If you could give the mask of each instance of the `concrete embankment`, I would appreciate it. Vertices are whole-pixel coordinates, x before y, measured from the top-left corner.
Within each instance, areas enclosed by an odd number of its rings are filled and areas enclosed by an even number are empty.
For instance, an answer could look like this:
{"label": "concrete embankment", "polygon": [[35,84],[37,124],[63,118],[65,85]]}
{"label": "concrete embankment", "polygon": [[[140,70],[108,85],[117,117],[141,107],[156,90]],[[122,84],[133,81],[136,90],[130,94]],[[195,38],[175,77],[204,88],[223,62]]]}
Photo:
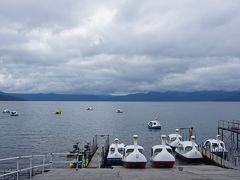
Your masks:
{"label": "concrete embankment", "polygon": [[195,165],[193,166],[187,165],[185,166],[177,166],[171,169],[156,169],[152,168],[140,169],[126,169],[122,167],[115,167],[112,169],[101,168],[91,169],[80,169],[77,171],[73,169],[51,169],[50,171],[40,175],[35,176],[31,179],[36,180],[97,180],[156,180],[174,180],[172,179],[179,180],[227,180],[225,179],[234,180],[240,180],[240,171],[231,169],[226,169],[219,167],[211,165]]}

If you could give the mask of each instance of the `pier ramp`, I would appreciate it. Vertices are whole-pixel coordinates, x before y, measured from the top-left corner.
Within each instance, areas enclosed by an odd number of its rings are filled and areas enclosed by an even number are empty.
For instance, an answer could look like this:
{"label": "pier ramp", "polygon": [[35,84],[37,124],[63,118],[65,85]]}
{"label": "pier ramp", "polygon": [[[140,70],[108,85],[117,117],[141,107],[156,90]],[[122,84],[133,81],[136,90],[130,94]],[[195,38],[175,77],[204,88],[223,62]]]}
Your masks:
{"label": "pier ramp", "polygon": [[212,153],[208,150],[201,147],[198,148],[198,149],[201,153],[205,159],[206,160],[209,162],[213,163],[215,165],[225,168],[229,168],[229,169],[233,168],[233,165],[228,161],[223,158],[222,158],[218,156],[213,153]]}
{"label": "pier ramp", "polygon": [[88,168],[101,168],[105,166],[105,163],[109,147],[109,135],[96,135],[95,138],[96,136],[97,144],[97,149],[93,155],[87,167]]}

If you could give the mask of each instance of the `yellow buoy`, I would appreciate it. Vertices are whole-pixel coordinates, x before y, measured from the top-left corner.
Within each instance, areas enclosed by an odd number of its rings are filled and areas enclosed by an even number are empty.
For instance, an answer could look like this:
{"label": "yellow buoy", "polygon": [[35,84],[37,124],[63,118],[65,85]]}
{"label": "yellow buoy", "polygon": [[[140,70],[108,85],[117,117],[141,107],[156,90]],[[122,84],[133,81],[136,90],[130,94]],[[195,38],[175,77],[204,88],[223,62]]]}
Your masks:
{"label": "yellow buoy", "polygon": [[55,112],[55,114],[61,114],[61,109],[57,108]]}
{"label": "yellow buoy", "polygon": [[76,163],[74,162],[70,162],[69,167],[72,168],[76,168]]}

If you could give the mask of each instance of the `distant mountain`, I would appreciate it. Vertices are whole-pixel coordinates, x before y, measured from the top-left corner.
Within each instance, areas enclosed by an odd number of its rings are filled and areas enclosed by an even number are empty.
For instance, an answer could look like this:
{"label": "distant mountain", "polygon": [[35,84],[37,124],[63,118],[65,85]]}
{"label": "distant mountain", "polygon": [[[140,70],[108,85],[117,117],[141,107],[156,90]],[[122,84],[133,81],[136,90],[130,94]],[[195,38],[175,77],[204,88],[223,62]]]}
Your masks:
{"label": "distant mountain", "polygon": [[7,94],[16,97],[25,99],[29,101],[100,101],[99,97],[94,95],[83,95],[65,94],[56,94],[52,93],[46,94],[17,94],[13,93],[15,94]]}
{"label": "distant mountain", "polygon": [[[20,100],[37,101],[240,101],[240,91],[230,91],[232,92],[224,91],[200,91],[190,92],[172,91],[168,91],[166,92],[158,92],[140,93],[125,95],[118,96],[108,95],[97,95],[75,94],[56,94],[52,93],[48,94],[27,94],[5,93],[0,93],[0,95],[7,97],[15,98]],[[2,100],[1,97],[0,100]]]}
{"label": "distant mountain", "polygon": [[190,92],[172,91],[168,91],[166,92],[158,92],[140,93],[123,96],[112,97],[113,100],[134,101],[240,101],[240,91],[234,91],[230,92],[222,91],[200,91]]}
{"label": "distant mountain", "polygon": [[0,101],[24,101],[24,99],[12,96],[7,95],[1,92],[0,93]]}

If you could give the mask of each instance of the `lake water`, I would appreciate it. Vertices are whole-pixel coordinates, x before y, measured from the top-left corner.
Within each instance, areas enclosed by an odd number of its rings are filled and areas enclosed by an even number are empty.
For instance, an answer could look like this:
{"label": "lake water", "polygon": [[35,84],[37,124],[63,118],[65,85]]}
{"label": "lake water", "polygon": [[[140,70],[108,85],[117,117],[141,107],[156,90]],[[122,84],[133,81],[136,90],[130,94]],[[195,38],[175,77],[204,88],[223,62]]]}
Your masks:
{"label": "lake water", "polygon": [[[40,154],[54,152],[66,152],[71,148],[74,143],[79,141],[82,145],[91,140],[95,134],[110,134],[111,141],[116,137],[126,144],[132,144],[132,134],[139,134],[139,144],[145,148],[146,154],[149,158],[151,145],[152,146],[160,143],[160,134],[174,133],[176,128],[185,127],[194,127],[194,131],[198,144],[208,138],[214,138],[217,133],[218,120],[229,120],[240,119],[240,102],[0,102],[0,110],[7,108],[11,110],[17,110],[20,116],[12,117],[8,114],[0,113],[0,158],[10,157],[19,155]],[[162,130],[152,131],[148,130],[147,123],[157,117],[161,120]],[[56,108],[62,109],[62,115],[55,115]],[[87,111],[86,108],[90,106],[93,107],[94,111]],[[116,113],[116,109],[122,109],[125,113]]]}

